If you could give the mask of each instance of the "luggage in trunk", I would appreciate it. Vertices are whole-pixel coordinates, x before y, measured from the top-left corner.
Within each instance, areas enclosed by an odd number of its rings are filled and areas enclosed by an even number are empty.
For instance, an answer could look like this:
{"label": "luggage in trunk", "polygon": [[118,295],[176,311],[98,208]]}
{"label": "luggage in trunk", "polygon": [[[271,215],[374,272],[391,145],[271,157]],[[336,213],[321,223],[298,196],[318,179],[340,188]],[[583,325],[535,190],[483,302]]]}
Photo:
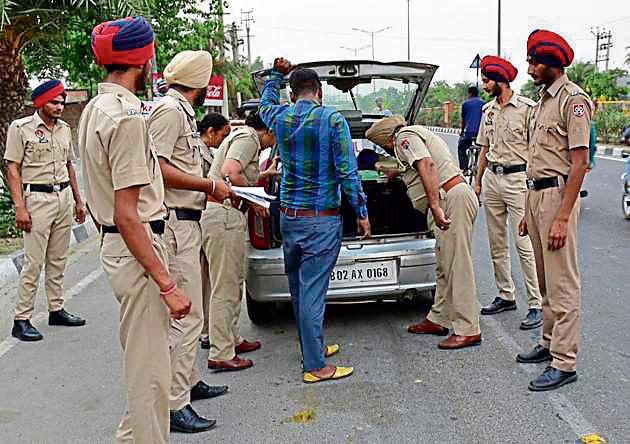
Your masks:
{"label": "luggage in trunk", "polygon": [[[372,233],[372,235],[393,235],[423,232],[428,231],[427,219],[425,214],[415,209],[407,194],[406,186],[402,180],[397,179],[385,182],[381,180],[363,180],[362,185],[367,198],[367,204]],[[356,213],[343,193],[341,208],[343,223],[343,237],[358,237],[356,219]]]}

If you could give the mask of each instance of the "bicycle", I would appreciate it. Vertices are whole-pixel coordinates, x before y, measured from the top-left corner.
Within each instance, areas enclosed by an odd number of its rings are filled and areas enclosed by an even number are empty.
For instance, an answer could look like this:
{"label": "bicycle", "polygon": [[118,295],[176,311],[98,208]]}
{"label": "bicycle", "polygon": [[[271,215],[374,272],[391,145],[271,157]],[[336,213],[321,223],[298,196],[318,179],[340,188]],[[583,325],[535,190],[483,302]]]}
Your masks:
{"label": "bicycle", "polygon": [[468,162],[468,166],[463,172],[466,181],[472,186],[474,183],[477,174],[478,168],[478,163],[479,157],[482,147],[473,142],[467,150]]}

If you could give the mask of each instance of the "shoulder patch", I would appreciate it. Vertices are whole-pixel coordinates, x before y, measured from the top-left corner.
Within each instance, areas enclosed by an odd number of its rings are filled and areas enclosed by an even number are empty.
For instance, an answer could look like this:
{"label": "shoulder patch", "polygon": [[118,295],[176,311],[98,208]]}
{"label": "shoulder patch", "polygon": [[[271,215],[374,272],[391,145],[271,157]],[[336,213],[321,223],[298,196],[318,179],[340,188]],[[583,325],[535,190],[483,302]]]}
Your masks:
{"label": "shoulder patch", "polygon": [[409,141],[407,137],[403,138],[400,144],[401,149],[405,150],[409,149]]}
{"label": "shoulder patch", "polygon": [[518,95],[517,98],[518,101],[524,103],[529,106],[532,107],[533,107],[536,105],[536,101],[533,100],[527,97]]}
{"label": "shoulder patch", "polygon": [[585,115],[586,111],[586,105],[582,103],[577,103],[579,104],[573,104],[572,107],[572,112],[574,116],[578,117],[582,117]]}

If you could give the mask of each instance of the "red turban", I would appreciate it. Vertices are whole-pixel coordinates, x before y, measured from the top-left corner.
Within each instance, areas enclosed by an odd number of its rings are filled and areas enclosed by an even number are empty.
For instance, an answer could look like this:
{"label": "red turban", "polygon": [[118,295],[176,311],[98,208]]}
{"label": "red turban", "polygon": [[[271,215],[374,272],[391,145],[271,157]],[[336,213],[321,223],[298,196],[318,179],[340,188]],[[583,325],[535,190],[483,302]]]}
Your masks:
{"label": "red turban", "polygon": [[564,38],[553,32],[545,30],[535,30],[530,35],[527,42],[527,52],[529,57],[534,61],[552,67],[567,67],[572,63],[574,56],[574,52]]}
{"label": "red turban", "polygon": [[129,66],[142,66],[154,56],[154,33],[150,24],[142,16],[129,17],[99,24],[93,29],[91,37],[92,48],[98,65],[108,65],[117,64]]}
{"label": "red turban", "polygon": [[481,61],[480,66],[481,72],[488,78],[495,81],[509,83],[513,81],[516,77],[518,72],[517,68],[513,66],[510,62],[502,58],[495,56],[485,56]]}
{"label": "red turban", "polygon": [[51,101],[59,95],[66,96],[64,85],[58,80],[50,80],[43,83],[33,90],[31,97],[34,107],[38,109],[42,108],[45,104]]}

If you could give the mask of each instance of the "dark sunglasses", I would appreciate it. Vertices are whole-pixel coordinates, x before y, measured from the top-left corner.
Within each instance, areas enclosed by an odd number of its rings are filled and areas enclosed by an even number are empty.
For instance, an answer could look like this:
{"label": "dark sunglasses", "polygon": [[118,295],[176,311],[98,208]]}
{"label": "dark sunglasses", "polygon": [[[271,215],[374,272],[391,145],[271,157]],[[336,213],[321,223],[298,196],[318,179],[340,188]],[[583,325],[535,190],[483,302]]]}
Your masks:
{"label": "dark sunglasses", "polygon": [[61,105],[65,106],[65,101],[52,100],[52,101],[48,102],[54,105]]}

